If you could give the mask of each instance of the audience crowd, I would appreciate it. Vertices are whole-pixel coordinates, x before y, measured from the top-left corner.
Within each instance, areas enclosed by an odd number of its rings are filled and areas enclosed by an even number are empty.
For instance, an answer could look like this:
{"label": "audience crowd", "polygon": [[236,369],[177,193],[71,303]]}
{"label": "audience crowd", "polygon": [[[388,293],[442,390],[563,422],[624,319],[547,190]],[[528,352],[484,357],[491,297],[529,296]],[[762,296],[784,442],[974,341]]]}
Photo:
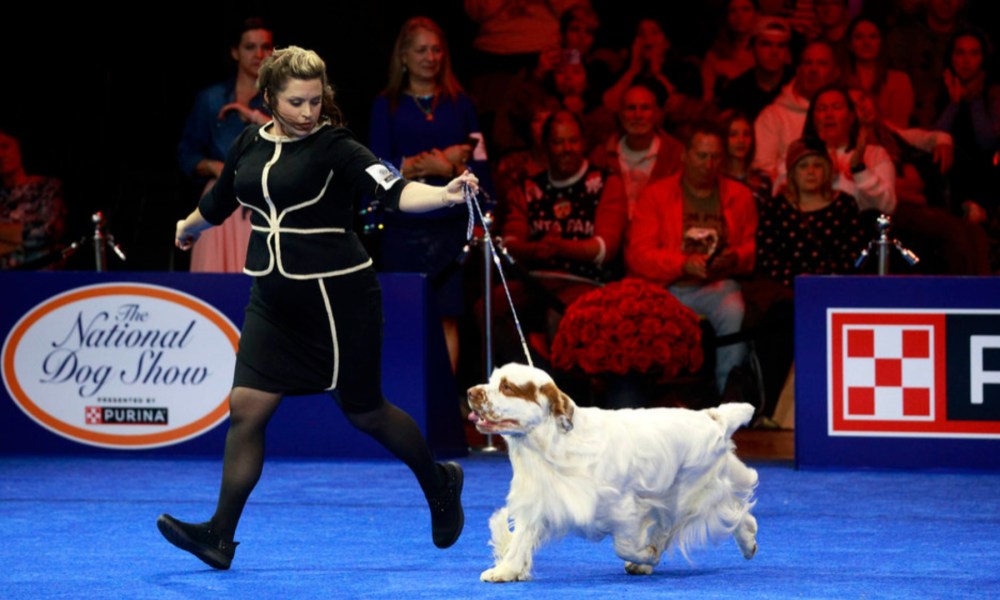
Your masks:
{"label": "audience crowd", "polygon": [[[719,9],[705,50],[697,53],[673,42],[696,25],[670,18],[671,8],[622,18],[614,4],[574,0],[464,0],[465,14],[477,30],[468,49],[449,45],[449,32],[427,17],[409,18],[397,34],[381,93],[373,101],[366,143],[387,165],[409,178],[437,184],[470,167],[480,179],[496,234],[512,258],[512,296],[536,359],[545,364],[561,312],[578,297],[622,277],[635,277],[666,288],[699,316],[718,341],[707,377],[721,398],[746,387],[733,376],[744,372],[752,348],[790,347],[790,301],[798,274],[859,274],[854,261],[876,233],[876,217],[891,215],[894,235],[922,257],[918,266],[893,265],[917,274],[992,275],[1000,271],[1000,176],[1000,86],[992,69],[993,40],[972,24],[966,0],[727,0],[711,3]],[[459,370],[463,314],[481,320],[482,289],[472,261],[462,261],[466,211],[445,209],[415,218],[368,205],[359,221],[382,271],[423,271],[432,283],[454,370]],[[227,142],[244,124],[267,122],[267,109],[248,82],[273,45],[269,27],[252,19],[232,39],[236,76],[198,95],[178,149],[181,170],[209,186]],[[54,183],[25,176],[11,136],[0,136],[2,268],[16,267],[59,245],[61,201]],[[765,358],[760,423],[767,424],[791,360]],[[498,357],[523,359],[512,319],[497,321]],[[239,263],[205,255],[198,270],[240,270]],[[459,53],[475,67],[467,80],[456,70],[452,56]],[[499,317],[510,316],[505,294],[492,290]],[[603,22],[629,23],[628,31],[608,31]],[[246,222],[235,216],[232,237]]]}

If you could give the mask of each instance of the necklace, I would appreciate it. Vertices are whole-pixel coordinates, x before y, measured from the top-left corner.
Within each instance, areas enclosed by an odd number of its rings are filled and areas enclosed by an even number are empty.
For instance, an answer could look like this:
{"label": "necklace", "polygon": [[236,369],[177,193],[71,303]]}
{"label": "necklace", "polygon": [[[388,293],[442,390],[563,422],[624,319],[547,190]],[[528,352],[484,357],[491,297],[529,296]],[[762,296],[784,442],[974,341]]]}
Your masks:
{"label": "necklace", "polygon": [[435,92],[434,94],[421,96],[415,95],[411,95],[415,103],[418,108],[425,116],[426,121],[433,121],[434,117],[433,114],[437,104],[438,98],[438,94]]}

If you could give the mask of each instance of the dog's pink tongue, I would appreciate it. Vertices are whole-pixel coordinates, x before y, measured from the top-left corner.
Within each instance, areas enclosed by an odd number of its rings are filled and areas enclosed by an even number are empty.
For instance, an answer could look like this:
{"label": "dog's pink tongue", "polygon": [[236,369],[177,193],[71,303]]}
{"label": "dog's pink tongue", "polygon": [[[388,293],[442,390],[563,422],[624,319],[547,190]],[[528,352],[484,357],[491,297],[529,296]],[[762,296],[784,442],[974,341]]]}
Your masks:
{"label": "dog's pink tongue", "polygon": [[471,411],[468,416],[468,420],[474,423],[478,422],[480,419],[478,415],[475,411]]}

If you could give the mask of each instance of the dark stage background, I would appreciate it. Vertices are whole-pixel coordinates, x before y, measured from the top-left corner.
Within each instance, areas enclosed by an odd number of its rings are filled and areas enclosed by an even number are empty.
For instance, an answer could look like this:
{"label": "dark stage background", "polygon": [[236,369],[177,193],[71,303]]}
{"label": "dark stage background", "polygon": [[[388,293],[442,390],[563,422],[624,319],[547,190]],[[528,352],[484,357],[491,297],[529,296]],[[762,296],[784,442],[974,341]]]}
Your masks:
{"label": "dark stage background", "polygon": [[[0,126],[20,137],[27,171],[62,178],[70,211],[72,240],[93,232],[89,217],[99,209],[108,216],[110,230],[129,255],[127,264],[110,257],[111,270],[186,270],[188,255],[172,250],[173,223],[194,207],[198,191],[177,170],[174,150],[197,90],[232,75],[234,67],[228,55],[230,25],[246,15],[261,14],[274,28],[276,46],[298,45],[316,50],[324,58],[350,127],[365,142],[371,101],[385,84],[389,51],[401,23],[419,13],[436,20],[446,31],[459,79],[467,86],[476,66],[468,60],[475,28],[458,0],[427,1],[343,0],[315,3],[261,2],[178,1],[153,3],[60,5],[26,1],[7,9],[0,46],[3,58]],[[712,9],[720,0],[669,7],[671,12],[685,18],[673,18],[675,43],[702,51],[710,36],[697,33],[712,29],[720,14]],[[603,21],[598,42],[615,47],[626,45],[638,1],[593,2]],[[92,251],[81,251],[70,261],[69,268],[93,269]]]}
{"label": "dark stage background", "polygon": [[[278,2],[224,2],[181,0],[176,2],[116,4],[124,10],[90,4],[57,7],[48,3],[20,2],[19,16],[5,15],[0,47],[3,56],[0,128],[12,130],[22,141],[22,153],[28,172],[62,178],[74,239],[91,232],[90,215],[100,209],[109,217],[109,228],[129,255],[126,265],[111,257],[111,269],[144,270],[187,269],[187,256],[172,249],[173,223],[194,207],[198,191],[178,171],[174,150],[197,90],[234,74],[228,50],[230,25],[246,15],[261,14],[274,27],[276,46],[298,45],[316,50],[324,59],[351,128],[364,141],[371,101],[384,84],[389,51],[400,23],[413,14],[425,14],[439,21],[457,44],[468,44],[473,30],[457,2],[409,2],[359,1],[297,4]],[[69,267],[93,269],[92,252],[78,252]]]}

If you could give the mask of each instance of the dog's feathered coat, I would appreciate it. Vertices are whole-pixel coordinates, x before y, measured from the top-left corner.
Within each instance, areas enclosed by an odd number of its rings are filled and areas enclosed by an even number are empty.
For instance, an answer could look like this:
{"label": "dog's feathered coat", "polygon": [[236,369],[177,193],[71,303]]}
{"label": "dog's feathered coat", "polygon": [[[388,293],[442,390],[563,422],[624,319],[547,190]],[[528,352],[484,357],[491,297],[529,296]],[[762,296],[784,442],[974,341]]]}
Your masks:
{"label": "dog's feathered coat", "polygon": [[481,574],[483,581],[503,582],[530,579],[533,552],[547,540],[574,533],[595,541],[611,534],[615,550],[630,574],[650,574],[665,550],[675,547],[685,554],[687,549],[733,535],[744,557],[751,558],[756,551],[756,519],[750,514],[758,474],[739,460],[733,452],[732,433],[752,417],[753,407],[748,404],[727,404],[701,411],[673,408],[610,411],[576,406],[542,370],[518,364],[508,364],[494,371],[488,384],[471,387],[467,396],[478,430],[504,436],[514,472],[505,507],[496,511],[489,521],[496,565]]}

